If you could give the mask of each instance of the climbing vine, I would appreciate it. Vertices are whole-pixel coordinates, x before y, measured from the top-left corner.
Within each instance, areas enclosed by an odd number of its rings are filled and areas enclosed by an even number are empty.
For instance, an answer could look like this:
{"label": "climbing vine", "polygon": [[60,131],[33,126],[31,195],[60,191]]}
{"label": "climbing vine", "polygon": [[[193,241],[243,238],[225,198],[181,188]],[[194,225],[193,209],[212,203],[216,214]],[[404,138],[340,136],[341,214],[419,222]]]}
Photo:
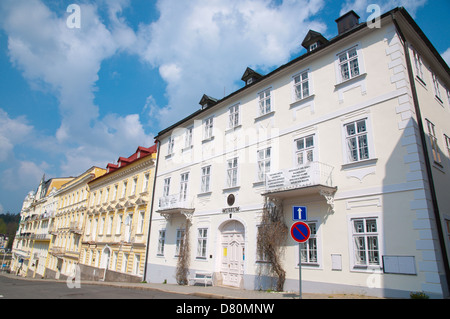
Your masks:
{"label": "climbing vine", "polygon": [[259,256],[266,261],[269,267],[269,274],[277,278],[276,290],[282,292],[286,276],[286,272],[283,268],[282,261],[282,254],[284,253],[284,249],[288,234],[288,227],[285,225],[281,201],[274,201],[266,198],[263,210],[261,225],[259,228],[257,239],[257,247]]}
{"label": "climbing vine", "polygon": [[184,235],[184,239],[180,242],[178,259],[177,263],[176,274],[176,280],[179,285],[187,285],[188,283],[189,264],[190,258],[189,232],[190,230],[190,222],[187,218],[186,222],[186,226]]}

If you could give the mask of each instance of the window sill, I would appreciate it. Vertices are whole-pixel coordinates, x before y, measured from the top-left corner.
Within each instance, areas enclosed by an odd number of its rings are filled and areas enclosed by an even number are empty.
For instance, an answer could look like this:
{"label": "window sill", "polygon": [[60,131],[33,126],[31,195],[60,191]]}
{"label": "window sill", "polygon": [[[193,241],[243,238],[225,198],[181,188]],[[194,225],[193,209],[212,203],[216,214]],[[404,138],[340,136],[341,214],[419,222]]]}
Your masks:
{"label": "window sill", "polygon": [[347,163],[342,165],[342,170],[344,170],[358,168],[370,166],[375,166],[378,160],[378,158],[374,158],[370,159],[362,160],[360,161]]}
{"label": "window sill", "polygon": [[302,103],[307,102],[314,99],[315,95],[316,94],[312,94],[308,96],[301,99],[296,100],[290,104],[290,109],[297,107],[302,104]]}
{"label": "window sill", "polygon": [[212,191],[207,191],[209,192],[202,192],[197,194],[197,197],[206,197],[211,195],[212,193]]}
{"label": "window sill", "polygon": [[202,143],[206,143],[211,141],[214,140],[214,136],[212,136],[208,138],[204,138],[202,141]]}
{"label": "window sill", "polygon": [[253,182],[253,187],[260,187],[265,185],[265,181],[255,181],[257,182]]}
{"label": "window sill", "polygon": [[439,102],[442,107],[443,105],[443,100],[442,102],[441,98],[439,98],[436,94],[435,97],[436,101],[438,101]]}
{"label": "window sill", "polygon": [[416,74],[416,77],[415,77],[418,82],[419,82],[426,90],[427,86],[424,80],[418,76]]}
{"label": "window sill", "polygon": [[225,133],[228,133],[233,132],[241,128],[242,126],[242,124],[239,124],[233,127],[230,127],[225,130]]}
{"label": "window sill", "polygon": [[352,84],[359,81],[363,79],[367,76],[367,73],[363,73],[356,76],[354,77],[346,80],[342,80],[342,81],[336,84],[335,83],[335,88],[338,89],[341,87],[345,86],[349,84]]}
{"label": "window sill", "polygon": [[171,153],[166,155],[165,156],[166,161],[167,160],[172,158],[174,154],[175,153]]}
{"label": "window sill", "polygon": [[240,186],[235,186],[231,187],[227,187],[223,188],[223,192],[229,192],[235,190],[236,190],[236,191],[240,189]]}
{"label": "window sill", "polygon": [[273,110],[269,112],[258,116],[254,119],[255,122],[266,119],[266,118],[271,117],[274,115],[275,111],[273,111]]}
{"label": "window sill", "polygon": [[193,145],[191,145],[184,147],[182,150],[182,152],[185,152],[191,150],[193,147]]}
{"label": "window sill", "polygon": [[438,162],[434,161],[433,162],[432,166],[436,169],[445,174],[444,168],[442,164]]}

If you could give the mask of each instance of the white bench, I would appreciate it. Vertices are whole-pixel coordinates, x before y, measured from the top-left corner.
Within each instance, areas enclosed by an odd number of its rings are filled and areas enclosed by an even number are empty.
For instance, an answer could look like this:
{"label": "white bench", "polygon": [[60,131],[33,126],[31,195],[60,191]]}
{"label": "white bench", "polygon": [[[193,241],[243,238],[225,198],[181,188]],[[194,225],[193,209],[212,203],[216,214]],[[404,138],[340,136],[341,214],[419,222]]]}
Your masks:
{"label": "white bench", "polygon": [[205,272],[199,271],[197,272],[196,272],[194,277],[190,277],[189,280],[194,282],[194,284],[198,282],[200,283],[204,283],[205,287],[206,287],[209,282],[212,286],[213,284],[213,279],[212,281],[213,273],[209,272]]}

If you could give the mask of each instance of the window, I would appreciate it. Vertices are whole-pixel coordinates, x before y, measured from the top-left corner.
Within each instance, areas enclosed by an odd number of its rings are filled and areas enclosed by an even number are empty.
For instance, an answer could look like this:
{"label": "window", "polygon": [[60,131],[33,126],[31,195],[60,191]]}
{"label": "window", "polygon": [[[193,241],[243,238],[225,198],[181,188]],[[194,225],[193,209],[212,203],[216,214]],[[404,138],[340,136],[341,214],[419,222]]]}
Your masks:
{"label": "window", "polygon": [[122,219],[122,214],[118,215],[117,216],[116,225],[116,229],[115,234],[118,235],[121,233]]}
{"label": "window", "polygon": [[355,162],[369,158],[368,136],[367,127],[366,123],[367,119],[363,119],[345,125],[345,129],[347,149],[348,161],[351,162]]}
{"label": "window", "polygon": [[107,235],[111,235],[112,228],[113,222],[113,215],[110,215],[108,219],[107,231]]}
{"label": "window", "polygon": [[354,262],[356,267],[360,266],[364,267],[371,266],[380,266],[380,250],[379,241],[378,222],[377,218],[359,218],[352,220],[352,232],[354,252]]}
{"label": "window", "polygon": [[230,107],[229,110],[229,122],[228,126],[229,128],[233,128],[237,127],[240,123],[239,112],[239,104],[237,104],[235,105]]}
{"label": "window", "polygon": [[144,233],[143,232],[144,226],[144,216],[145,212],[144,211],[140,211],[138,217],[137,233],[140,234]]}
{"label": "window", "polygon": [[439,151],[439,146],[438,148],[437,140],[435,132],[435,128],[434,124],[427,120],[428,135],[429,135],[432,151],[434,162],[439,163],[441,162]]}
{"label": "window", "polygon": [[149,173],[146,173],[144,176],[143,186],[142,188],[142,192],[146,192],[148,190],[149,178]]}
{"label": "window", "polygon": [[447,152],[450,159],[450,137],[448,137],[448,136],[444,134],[444,138],[446,143]]}
{"label": "window", "polygon": [[263,115],[271,112],[272,111],[271,102],[271,89],[269,88],[259,93],[259,115]]}
{"label": "window", "polygon": [[98,233],[99,235],[103,235],[104,226],[105,222],[105,217],[102,217],[100,220],[99,228]]}
{"label": "window", "polygon": [[314,137],[313,135],[301,138],[295,140],[296,153],[295,158],[296,156],[296,164],[297,166],[301,166],[307,163],[315,161],[314,160]]}
{"label": "window", "polygon": [[164,255],[165,237],[165,229],[163,229],[159,231],[158,245],[157,254],[160,255]]}
{"label": "window", "polygon": [[109,198],[109,196],[110,188],[108,188],[110,187],[106,188],[106,190],[104,202],[107,202]]}
{"label": "window", "polygon": [[[268,257],[266,252],[264,249],[264,243],[265,239],[263,236],[263,242],[257,242],[257,252],[256,261],[259,262],[268,262]],[[259,238],[262,230],[263,225],[259,225],[258,227],[257,225],[257,234],[258,232],[257,238]]]}
{"label": "window", "polygon": [[127,182],[125,181],[123,182],[122,193],[121,198],[124,198],[126,194],[127,188]]}
{"label": "window", "polygon": [[353,48],[340,54],[339,55],[339,67],[341,79],[341,81],[345,81],[353,78],[359,75],[360,75],[360,69],[358,59],[357,48]]}
{"label": "window", "polygon": [[189,178],[189,173],[183,173],[182,175],[181,173],[180,190],[180,196],[179,200],[182,202],[186,201],[187,197],[188,184]]}
{"label": "window", "polygon": [[183,229],[179,229],[177,230],[176,245],[176,256],[179,256],[180,254],[180,249],[183,247],[185,238],[185,230]]}
{"label": "window", "polygon": [[295,76],[294,77],[294,82],[295,96],[296,100],[300,100],[309,96],[310,94],[309,82],[308,71],[306,71],[302,73]]}
{"label": "window", "polygon": [[174,152],[174,137],[170,136],[168,142],[168,151],[167,155],[172,155]]}
{"label": "window", "polygon": [[301,254],[301,263],[304,264],[316,264],[318,263],[318,259],[317,236],[317,227],[316,223],[308,223],[311,232],[310,234],[310,238],[304,243],[302,243],[300,248]]}
{"label": "window", "polygon": [[138,181],[137,177],[135,178],[133,178],[132,182],[132,186],[131,195],[135,195],[137,186],[137,179]]}
{"label": "window", "polygon": [[227,166],[227,187],[236,187],[237,185],[238,162],[238,159],[237,157],[229,160],[228,159]]}
{"label": "window", "polygon": [[423,79],[424,79],[423,72],[423,63],[421,58],[418,53],[414,50],[413,49],[414,60],[415,72],[416,76],[420,78],[424,84]]}
{"label": "window", "polygon": [[197,252],[197,258],[206,258],[207,240],[207,229],[205,228],[200,228],[198,230]]}
{"label": "window", "polygon": [[213,136],[213,117],[209,117],[211,118],[205,119],[203,125],[204,123],[204,139],[211,139]]}
{"label": "window", "polygon": [[99,195],[97,199],[97,204],[98,206],[101,202],[102,195],[102,191],[99,191]]}
{"label": "window", "polygon": [[123,253],[122,263],[121,272],[125,272],[127,271],[127,267],[129,254],[125,253]]}
{"label": "window", "polygon": [[164,179],[163,196],[164,197],[165,197],[169,196],[170,186],[170,182],[171,178],[170,177],[165,179]]}
{"label": "window", "polygon": [[201,187],[201,193],[205,193],[210,191],[210,180],[211,166],[207,166],[202,168]]}
{"label": "window", "polygon": [[134,257],[133,270],[133,274],[138,275],[139,275],[140,271],[139,272],[140,262],[140,256],[139,254],[135,254]]}
{"label": "window", "polygon": [[185,147],[191,147],[192,145],[193,128],[192,126],[186,129],[185,136]]}
{"label": "window", "polygon": [[440,90],[439,81],[435,74],[433,72],[432,74],[433,84],[436,98],[442,103],[443,103],[441,96]]}
{"label": "window", "polygon": [[113,196],[113,201],[117,199],[117,197],[118,185],[114,185]]}
{"label": "window", "polygon": [[271,153],[271,149],[270,147],[263,150],[259,150],[257,155],[258,165],[258,180],[261,181],[265,181],[266,173],[270,173]]}

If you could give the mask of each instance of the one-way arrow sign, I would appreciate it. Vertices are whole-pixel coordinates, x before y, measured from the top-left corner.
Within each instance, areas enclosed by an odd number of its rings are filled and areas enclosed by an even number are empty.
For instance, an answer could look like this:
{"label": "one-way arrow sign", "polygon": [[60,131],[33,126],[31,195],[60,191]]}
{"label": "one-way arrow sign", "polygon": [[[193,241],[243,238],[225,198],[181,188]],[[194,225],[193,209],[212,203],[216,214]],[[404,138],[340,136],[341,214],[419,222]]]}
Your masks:
{"label": "one-way arrow sign", "polygon": [[300,220],[300,221],[303,220],[303,221],[307,220],[307,207],[303,206],[293,206],[293,221]]}

